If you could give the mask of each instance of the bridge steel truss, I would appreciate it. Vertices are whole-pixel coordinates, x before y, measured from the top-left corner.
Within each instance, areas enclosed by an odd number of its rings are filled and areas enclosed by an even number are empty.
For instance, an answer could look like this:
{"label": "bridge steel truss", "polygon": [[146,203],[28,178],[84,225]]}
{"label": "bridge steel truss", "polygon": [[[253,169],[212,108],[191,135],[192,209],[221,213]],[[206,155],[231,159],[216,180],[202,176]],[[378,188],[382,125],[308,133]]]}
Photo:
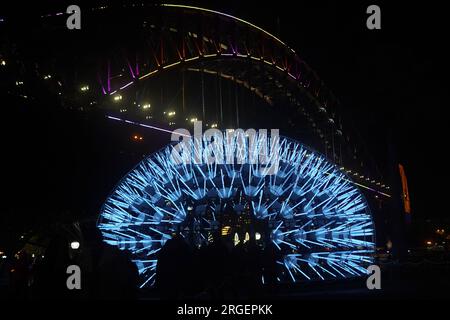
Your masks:
{"label": "bridge steel truss", "polygon": [[[304,118],[320,145],[319,149],[329,158],[342,166],[347,166],[356,170],[345,169],[357,180],[373,189],[381,191],[384,196],[387,189],[375,184],[375,180],[353,171],[361,170],[361,160],[367,155],[357,154],[364,148],[349,126],[343,129],[340,102],[318,76],[296,52],[276,36],[251,23],[221,12],[190,6],[163,4],[149,7],[131,6],[133,20],[141,27],[139,32],[127,46],[127,50],[121,50],[104,58],[98,68],[98,79],[102,93],[106,96],[119,94],[134,86],[144,86],[145,80],[158,76],[172,70],[214,74],[219,77],[231,80],[246,88],[270,104],[292,106]],[[240,110],[236,103],[234,126],[238,127]],[[203,120],[205,120],[205,108],[203,104]],[[378,168],[371,168],[371,172],[376,172]],[[120,38],[120,43],[123,47],[124,40]],[[221,108],[220,117],[221,121],[223,117]],[[219,121],[219,127],[225,125]]]}

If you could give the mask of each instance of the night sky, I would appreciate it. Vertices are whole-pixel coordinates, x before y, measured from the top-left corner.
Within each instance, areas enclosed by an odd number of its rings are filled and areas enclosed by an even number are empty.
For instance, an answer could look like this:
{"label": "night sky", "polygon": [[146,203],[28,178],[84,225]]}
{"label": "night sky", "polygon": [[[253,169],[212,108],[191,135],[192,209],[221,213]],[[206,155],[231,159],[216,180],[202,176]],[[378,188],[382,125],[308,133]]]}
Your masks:
{"label": "night sky", "polygon": [[[252,9],[235,6],[234,12],[269,29],[274,30],[310,64],[341,101],[346,110],[347,118],[351,119],[381,170],[386,172],[388,160],[388,144],[392,143],[397,153],[398,161],[404,165],[409,182],[410,195],[414,214],[421,217],[448,217],[448,213],[443,210],[441,199],[445,199],[446,160],[442,157],[446,145],[444,133],[447,121],[444,102],[448,92],[444,87],[448,53],[446,41],[448,33],[444,30],[445,12],[439,1],[420,5],[407,1],[350,1],[296,1],[295,9],[288,3],[284,5],[259,4],[258,14]],[[382,14],[382,30],[372,31],[365,28],[365,10],[369,4],[379,4]]]}
{"label": "night sky", "polygon": [[[445,135],[447,118],[443,102],[449,91],[444,87],[445,72],[448,60],[447,37],[444,30],[445,12],[441,3],[436,1],[419,4],[407,1],[374,1],[296,1],[294,8],[293,2],[261,3],[252,7],[233,6],[231,12],[274,31],[300,54],[319,75],[340,100],[346,111],[347,119],[351,119],[367,146],[369,152],[376,161],[382,172],[386,172],[390,162],[388,148],[390,142],[397,153],[398,161],[404,165],[408,179],[413,212],[418,217],[426,218],[437,217],[448,219],[448,213],[442,209],[447,190],[443,185],[447,177],[445,150],[447,144]],[[382,30],[371,31],[365,27],[366,16],[365,11],[369,4],[379,4],[382,14]],[[228,4],[220,6],[224,11]]]}
{"label": "night sky", "polygon": [[[442,3],[419,5],[409,1],[384,2],[380,1],[275,1],[235,1],[176,1],[226,12],[254,23],[277,35],[294,49],[319,75],[340,100],[346,117],[359,133],[369,153],[386,177],[392,164],[392,153],[388,152],[390,144],[399,162],[404,164],[409,183],[413,215],[422,218],[447,217],[448,213],[442,209],[447,190],[441,186],[446,179],[446,117],[444,111],[444,96],[447,92],[444,86],[446,63],[445,9]],[[3,121],[2,136],[5,154],[9,154],[4,168],[9,187],[6,194],[8,212],[17,212],[17,207],[26,208],[19,212],[40,208],[41,216],[32,218],[37,221],[45,215],[43,208],[52,203],[48,211],[68,210],[94,212],[102,202],[99,195],[106,196],[109,186],[127,171],[125,163],[136,163],[139,157],[123,155],[127,160],[110,160],[115,148],[105,141],[103,150],[92,150],[93,139],[108,141],[108,137],[97,134],[90,125],[67,127],[56,110],[49,115],[36,110],[22,113],[18,101],[8,101],[17,109],[8,111]],[[66,5],[59,1],[48,4],[26,4],[30,10],[22,12],[24,5],[4,9],[7,16],[21,19],[50,8],[65,12]],[[367,31],[365,10],[369,4],[379,4],[382,14],[382,30]],[[56,178],[48,180],[46,171],[50,168],[59,170]],[[4,216],[0,223],[20,222],[21,218]],[[35,166],[36,170],[29,168],[17,175],[12,172],[22,166]],[[103,171],[103,181],[92,182],[99,169]],[[80,188],[84,188],[87,197],[79,199]],[[70,192],[61,192],[61,183],[69,188]],[[101,166],[106,160],[111,162],[108,168]],[[36,147],[45,140],[45,148]],[[111,127],[111,131],[120,131],[119,127]],[[106,170],[115,168],[114,172],[109,175]],[[41,191],[45,187],[49,187],[48,192]],[[2,103],[2,108],[10,108]]]}

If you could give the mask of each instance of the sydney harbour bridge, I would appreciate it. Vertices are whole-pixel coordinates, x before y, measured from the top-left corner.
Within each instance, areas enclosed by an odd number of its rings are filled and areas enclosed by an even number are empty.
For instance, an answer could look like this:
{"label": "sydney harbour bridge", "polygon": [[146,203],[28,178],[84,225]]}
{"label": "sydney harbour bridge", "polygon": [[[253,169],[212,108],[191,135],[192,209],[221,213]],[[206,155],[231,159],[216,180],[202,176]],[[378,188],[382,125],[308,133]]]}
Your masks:
{"label": "sydney harbour bridge", "polygon": [[[274,35],[251,23],[224,13],[197,7],[165,4],[159,5],[129,4],[121,7],[104,7],[92,8],[86,18],[86,30],[81,30],[74,40],[84,37],[90,37],[91,52],[87,53],[85,47],[60,46],[58,55],[40,72],[51,71],[61,65],[67,70],[62,76],[64,102],[67,107],[85,109],[100,108],[110,115],[118,115],[125,119],[159,124],[166,128],[173,129],[192,125],[193,120],[203,121],[204,127],[233,128],[281,128],[281,132],[292,137],[296,137],[342,167],[360,187],[385,198],[390,198],[389,188],[350,124],[347,127],[341,112],[345,107],[296,51]],[[67,15],[55,13],[41,17],[55,25],[66,19]],[[116,24],[110,13],[120,14],[121,22]],[[89,28],[89,24],[95,22],[96,28]],[[62,32],[55,27],[54,33]],[[73,41],[70,37],[64,41]]]}
{"label": "sydney harbour bridge", "polygon": [[[153,150],[146,150],[146,157],[115,186],[100,210],[98,224],[105,242],[131,252],[142,277],[141,287],[153,286],[159,253],[174,233],[180,234],[196,246],[208,245],[218,233],[234,244],[252,239],[274,245],[279,252],[279,281],[300,281],[361,276],[366,274],[366,267],[373,262],[376,244],[386,241],[381,233],[376,236],[374,228],[381,223],[377,217],[392,198],[391,191],[350,123],[342,114],[345,107],[297,52],[275,35],[249,22],[225,13],[198,7],[171,4],[147,5],[139,4],[82,8],[83,28],[68,37],[63,27],[68,14],[56,12],[41,16],[42,23],[56,35],[61,34],[61,43],[41,43],[43,54],[52,57],[39,65],[39,72],[48,87],[57,92],[64,108],[85,112],[101,112],[107,121],[146,130],[146,140],[156,131],[167,133],[167,141]],[[280,169],[274,176],[262,174],[258,164],[216,164],[212,165],[176,164],[171,157],[170,132],[178,128],[192,129],[199,120],[205,129],[280,129]],[[244,152],[247,157],[254,151],[248,145]],[[220,150],[233,147],[225,143]],[[89,44],[80,47],[80,41]],[[120,17],[120,23],[113,17]]]}

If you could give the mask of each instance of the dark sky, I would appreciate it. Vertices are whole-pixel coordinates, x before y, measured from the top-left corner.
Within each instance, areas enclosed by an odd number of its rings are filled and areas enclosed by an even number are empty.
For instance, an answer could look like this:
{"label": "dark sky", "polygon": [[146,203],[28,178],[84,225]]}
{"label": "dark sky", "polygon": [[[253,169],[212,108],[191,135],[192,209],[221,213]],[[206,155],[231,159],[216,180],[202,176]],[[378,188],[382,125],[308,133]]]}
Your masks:
{"label": "dark sky", "polygon": [[[409,182],[413,213],[421,217],[447,217],[448,213],[443,210],[443,200],[446,196],[446,189],[441,186],[447,177],[445,156],[447,119],[444,110],[444,99],[448,94],[444,82],[448,59],[445,28],[445,8],[438,0],[420,4],[409,1],[299,1],[281,2],[262,2],[252,7],[235,5],[231,11],[273,31],[298,52],[318,73],[340,100],[368,147],[370,153],[383,168],[392,163],[386,145],[391,142],[400,162],[404,165]],[[366,7],[371,4],[379,4],[382,15],[382,30],[371,31],[366,28]],[[227,3],[220,8],[226,9]],[[388,134],[392,129],[392,137]]]}
{"label": "dark sky", "polygon": [[[277,35],[295,50],[320,76],[341,101],[347,118],[351,121],[365,142],[368,150],[383,171],[392,165],[392,152],[388,152],[388,146],[393,145],[394,155],[405,167],[409,182],[413,213],[420,217],[444,217],[449,214],[442,210],[446,192],[441,186],[446,177],[445,142],[446,116],[444,109],[444,95],[448,95],[444,83],[447,57],[444,6],[440,0],[419,5],[409,1],[290,1],[175,1],[209,8],[235,15],[254,23]],[[64,11],[66,5],[60,1],[32,3],[18,1],[14,6],[0,8],[7,14],[24,21],[38,12],[53,11]],[[382,30],[369,31],[366,27],[366,7],[371,4],[379,4],[382,14]],[[80,152],[91,148],[81,142],[89,140],[89,134],[84,130],[85,140],[77,141]],[[77,161],[86,161],[81,154],[76,158],[72,158],[68,166],[75,165]],[[97,161],[107,161],[109,151]],[[67,195],[74,204],[78,200]],[[89,184],[91,190],[97,186]],[[36,179],[44,177],[38,174]],[[39,187],[34,181],[33,187]]]}

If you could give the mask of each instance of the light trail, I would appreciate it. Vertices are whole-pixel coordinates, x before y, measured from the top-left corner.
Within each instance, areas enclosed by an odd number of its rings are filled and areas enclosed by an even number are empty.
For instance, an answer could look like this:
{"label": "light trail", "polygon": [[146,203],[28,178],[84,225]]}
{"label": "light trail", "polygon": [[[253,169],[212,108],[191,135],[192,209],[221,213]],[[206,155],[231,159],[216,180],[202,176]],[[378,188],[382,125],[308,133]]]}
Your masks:
{"label": "light trail", "polygon": [[[111,116],[107,115],[109,116],[106,116],[108,119],[116,121],[134,125],[163,132],[173,134],[190,138],[192,136],[176,132],[172,130],[165,129],[160,127],[149,125],[138,122],[133,121],[120,118]],[[342,180],[350,183],[357,186],[373,192],[382,195],[386,197],[391,198],[392,196],[386,193],[379,191],[368,186],[351,180],[350,179],[342,178]]]}

